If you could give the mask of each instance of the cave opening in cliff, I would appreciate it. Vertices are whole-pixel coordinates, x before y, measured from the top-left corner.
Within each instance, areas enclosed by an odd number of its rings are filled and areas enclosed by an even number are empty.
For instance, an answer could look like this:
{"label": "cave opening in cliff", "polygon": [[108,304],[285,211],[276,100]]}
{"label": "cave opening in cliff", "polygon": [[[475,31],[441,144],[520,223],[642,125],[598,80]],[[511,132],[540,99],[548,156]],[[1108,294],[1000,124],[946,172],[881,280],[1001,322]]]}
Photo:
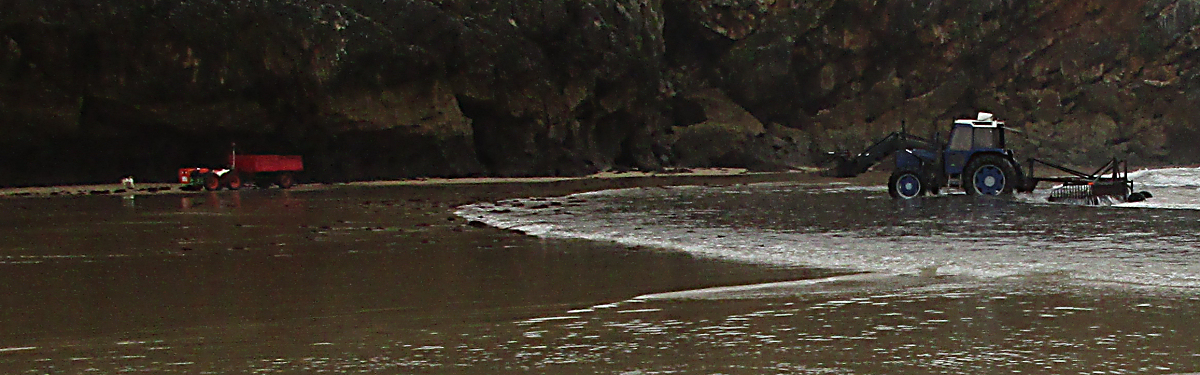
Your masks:
{"label": "cave opening in cliff", "polygon": [[457,100],[464,116],[471,120],[472,134],[472,142],[477,160],[491,175],[510,176],[522,176],[534,174],[539,151],[535,144],[537,131],[531,127],[532,121],[515,116],[499,108],[494,103],[465,96],[459,96]]}
{"label": "cave opening in cliff", "polygon": [[679,96],[674,96],[670,101],[673,126],[684,127],[702,123],[708,120],[707,114],[703,105],[694,100]]}

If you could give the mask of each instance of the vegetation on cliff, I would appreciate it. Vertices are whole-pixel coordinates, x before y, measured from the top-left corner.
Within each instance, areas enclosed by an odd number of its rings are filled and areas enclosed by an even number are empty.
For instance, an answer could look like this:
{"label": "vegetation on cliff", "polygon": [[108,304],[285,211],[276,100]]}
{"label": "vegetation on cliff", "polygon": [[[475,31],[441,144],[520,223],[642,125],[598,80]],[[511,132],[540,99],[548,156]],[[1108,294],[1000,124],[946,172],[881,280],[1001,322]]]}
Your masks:
{"label": "vegetation on cliff", "polygon": [[0,156],[0,185],[111,181],[127,174],[168,181],[175,167],[219,162],[235,141],[242,152],[303,153],[313,179],[330,180],[483,175],[578,175],[609,169],[657,169],[669,166],[740,166],[769,170],[816,162],[818,152],[859,148],[905,121],[917,132],[944,131],[949,119],[991,110],[1028,135],[1018,145],[1025,154],[1085,165],[1112,156],[1131,157],[1135,163],[1197,163],[1200,151],[1189,143],[1200,132],[1199,2],[1194,0],[920,0],[916,1],[800,0],[448,0],[291,0],[43,2],[0,0]]}

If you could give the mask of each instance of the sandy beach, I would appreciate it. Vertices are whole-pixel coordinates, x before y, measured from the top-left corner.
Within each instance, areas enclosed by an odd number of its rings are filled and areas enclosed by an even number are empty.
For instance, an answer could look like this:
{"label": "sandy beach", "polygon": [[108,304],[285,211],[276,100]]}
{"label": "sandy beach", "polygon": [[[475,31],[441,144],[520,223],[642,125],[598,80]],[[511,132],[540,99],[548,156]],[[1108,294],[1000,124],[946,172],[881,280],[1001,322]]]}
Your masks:
{"label": "sandy beach", "polygon": [[[623,174],[579,178],[419,180],[300,185],[294,188],[182,192],[177,189],[114,193],[114,185],[3,190],[0,266],[0,373],[306,373],[319,372],[504,374],[759,373],[973,373],[1174,373],[1200,370],[1193,355],[1198,331],[1185,317],[1200,301],[1186,290],[1082,286],[1061,279],[1061,272],[985,280],[933,268],[928,272],[869,272],[813,266],[808,261],[751,261],[701,254],[679,247],[629,245],[614,241],[532,236],[456,215],[465,204],[484,203],[486,211],[522,210],[599,223],[593,212],[616,215],[617,227],[598,231],[634,239],[686,240],[688,246],[715,246],[753,257],[810,251],[830,255],[871,256],[864,266],[914,253],[934,257],[942,243],[953,261],[992,260],[1002,267],[1014,261],[1073,264],[1092,258],[1102,270],[1137,254],[1101,255],[1115,250],[1091,222],[1122,223],[1121,232],[1156,230],[1142,237],[1147,258],[1187,256],[1170,248],[1155,256],[1158,237],[1187,241],[1196,219],[1189,212],[1085,209],[944,196],[906,205],[879,191],[887,175],[876,172],[854,179],[831,179],[807,172],[769,173],[719,170],[672,174]],[[1087,246],[1030,251],[1028,234]],[[996,217],[1034,218],[1027,228],[992,225]],[[956,235],[985,233],[999,244]],[[1062,226],[1057,215],[1072,215],[1077,226]],[[565,197],[570,194],[620,188],[627,190]],[[675,221],[679,230],[650,229]],[[641,216],[637,225],[619,222]]]}
{"label": "sandy beach", "polygon": [[[305,358],[320,350],[350,345],[387,346],[390,339],[419,340],[420,332],[435,327],[471,331],[481,324],[531,318],[562,308],[569,309],[663,291],[814,277],[808,270],[766,268],[699,259],[672,252],[625,250],[614,244],[571,241],[559,244],[466,220],[453,214],[458,205],[531,197],[550,197],[615,188],[652,188],[677,185],[727,185],[790,181],[827,181],[813,173],[746,173],[737,169],[673,174],[622,174],[578,178],[425,180],[298,185],[292,189],[255,189],[185,192],[170,184],[138,185],[156,191],[117,192],[117,185],[24,188],[0,190],[0,203],[10,214],[1,233],[10,246],[0,253],[0,285],[10,292],[0,295],[0,333],[0,372],[111,370],[122,368],[162,369],[162,363],[193,363],[192,368],[239,372],[258,367],[261,357]],[[201,354],[177,350],[194,345],[201,339]],[[171,343],[156,345],[176,350],[157,350],[147,336]],[[144,345],[129,342],[147,342],[146,354],[128,354]],[[261,345],[244,346],[247,339]],[[378,337],[380,330],[394,333]]]}
{"label": "sandy beach", "polygon": [[[852,179],[837,179],[820,176],[816,169],[803,169],[786,172],[752,172],[738,168],[703,168],[664,172],[607,172],[581,177],[526,177],[514,178],[492,177],[470,178],[432,178],[331,183],[314,183],[300,184],[288,190],[301,192],[337,189],[393,187],[403,189],[411,188],[428,195],[416,198],[436,200],[450,199],[442,203],[451,205],[462,204],[473,201],[539,196],[562,195],[580,192],[619,188],[685,185],[724,185],[769,182],[795,181],[800,182],[830,182],[837,181],[860,184],[886,182],[886,176],[873,172]],[[111,184],[97,184],[0,188],[0,197],[19,198],[118,195],[131,196],[208,193],[198,189],[184,189],[179,183],[136,183],[132,189],[115,181]],[[249,186],[242,189],[256,191],[257,187]]]}

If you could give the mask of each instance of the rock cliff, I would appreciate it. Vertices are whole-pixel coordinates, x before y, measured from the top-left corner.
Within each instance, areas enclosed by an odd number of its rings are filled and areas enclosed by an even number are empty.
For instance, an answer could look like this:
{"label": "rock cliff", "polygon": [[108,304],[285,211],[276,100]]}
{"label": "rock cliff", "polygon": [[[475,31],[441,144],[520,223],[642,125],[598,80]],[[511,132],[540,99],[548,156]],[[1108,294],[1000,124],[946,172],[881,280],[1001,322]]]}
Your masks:
{"label": "rock cliff", "polygon": [[1016,146],[1024,154],[1084,165],[1120,155],[1138,163],[1198,163],[1200,150],[1190,143],[1200,132],[1200,79],[1198,67],[1200,0],[918,0],[914,1],[800,0],[401,0],[55,1],[0,0],[0,185],[114,181],[128,173],[150,180],[171,180],[175,167],[219,163],[235,142],[239,152],[303,154],[311,180],[492,175],[577,175],[610,169],[729,166],[768,170],[815,163],[820,152],[860,148],[905,122],[917,133],[945,132],[949,120],[986,109],[1024,132]]}

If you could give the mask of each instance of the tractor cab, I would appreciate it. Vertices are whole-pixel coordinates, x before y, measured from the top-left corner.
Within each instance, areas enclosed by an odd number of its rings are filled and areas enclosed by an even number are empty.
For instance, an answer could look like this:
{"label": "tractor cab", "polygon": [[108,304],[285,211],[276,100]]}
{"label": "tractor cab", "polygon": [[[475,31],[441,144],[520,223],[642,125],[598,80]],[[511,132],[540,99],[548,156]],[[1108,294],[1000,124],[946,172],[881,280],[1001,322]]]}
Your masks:
{"label": "tractor cab", "polygon": [[945,171],[952,179],[961,175],[975,154],[987,153],[1005,156],[1011,156],[1012,152],[1006,149],[1004,122],[995,120],[991,113],[981,112],[975,120],[965,119],[956,120],[953,125],[949,140],[944,149]]}

